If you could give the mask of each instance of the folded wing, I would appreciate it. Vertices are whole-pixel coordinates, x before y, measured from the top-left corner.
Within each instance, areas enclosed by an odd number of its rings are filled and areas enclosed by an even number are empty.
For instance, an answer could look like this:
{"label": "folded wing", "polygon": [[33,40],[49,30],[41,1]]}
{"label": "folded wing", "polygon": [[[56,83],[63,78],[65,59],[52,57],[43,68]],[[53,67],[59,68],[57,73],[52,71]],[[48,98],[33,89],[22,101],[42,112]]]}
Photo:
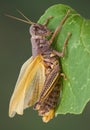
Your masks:
{"label": "folded wing", "polygon": [[16,114],[16,113],[21,115],[23,114],[23,110],[28,107],[32,106],[37,100],[38,99],[43,87],[45,80],[45,69],[41,55],[38,55],[34,60],[32,56],[30,59],[26,61],[22,67],[16,84],[15,89],[11,98],[9,108],[9,116],[12,117]]}

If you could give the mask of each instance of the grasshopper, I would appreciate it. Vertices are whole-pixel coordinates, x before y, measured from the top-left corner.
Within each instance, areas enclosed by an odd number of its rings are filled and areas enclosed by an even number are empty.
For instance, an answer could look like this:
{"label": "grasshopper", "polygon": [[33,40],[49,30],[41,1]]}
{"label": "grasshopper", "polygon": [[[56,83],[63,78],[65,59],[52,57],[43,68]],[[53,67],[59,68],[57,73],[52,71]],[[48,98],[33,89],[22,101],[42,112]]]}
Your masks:
{"label": "grasshopper", "polygon": [[[61,66],[59,63],[59,58],[64,56],[64,52],[69,39],[72,33],[68,32],[61,52],[55,50],[51,47],[51,43],[52,45],[54,39],[60,30],[61,30],[62,26],[68,17],[69,13],[70,15],[70,10],[68,10],[63,18],[60,23],[55,30],[53,34],[52,33],[47,27],[47,25],[49,21],[52,17],[47,18],[43,25],[41,24],[32,22],[25,16],[19,10],[19,12],[26,20],[21,19],[13,16],[7,15],[9,17],[31,24],[30,29],[29,31],[31,36],[32,52],[32,57],[29,58],[24,64],[21,69],[15,88],[12,96],[10,101],[9,108],[9,116],[12,117],[17,113],[18,114],[22,115],[24,110],[25,109],[31,106],[33,106],[35,110],[37,110],[39,115],[43,117],[42,118],[43,122],[47,122],[53,118],[55,114],[55,110],[58,103],[59,98],[60,94],[61,85],[60,78],[62,75],[61,70]],[[52,37],[48,40],[47,37],[50,36]]]}

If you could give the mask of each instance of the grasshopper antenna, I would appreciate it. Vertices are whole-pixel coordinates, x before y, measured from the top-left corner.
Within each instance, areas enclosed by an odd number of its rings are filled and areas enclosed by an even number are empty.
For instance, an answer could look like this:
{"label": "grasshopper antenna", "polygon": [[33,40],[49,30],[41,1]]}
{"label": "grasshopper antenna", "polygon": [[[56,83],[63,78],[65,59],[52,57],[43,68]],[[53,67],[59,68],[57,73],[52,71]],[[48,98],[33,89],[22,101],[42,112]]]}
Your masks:
{"label": "grasshopper antenna", "polygon": [[30,24],[34,24],[34,22],[33,22],[24,15],[21,11],[17,9],[18,13],[25,18],[25,20],[11,15],[7,14],[4,15],[10,18],[15,19],[22,22],[32,25]]}

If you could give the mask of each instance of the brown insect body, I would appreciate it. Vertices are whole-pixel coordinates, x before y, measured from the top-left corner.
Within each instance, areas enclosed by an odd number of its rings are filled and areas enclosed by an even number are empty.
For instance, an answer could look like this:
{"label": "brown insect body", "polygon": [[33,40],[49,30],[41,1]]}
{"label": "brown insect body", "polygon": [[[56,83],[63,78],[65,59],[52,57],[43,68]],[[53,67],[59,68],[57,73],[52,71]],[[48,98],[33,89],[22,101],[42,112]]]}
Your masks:
{"label": "brown insect body", "polygon": [[[38,110],[39,115],[43,117],[43,121],[46,122],[47,122],[52,119],[55,114],[55,109],[57,105],[60,93],[61,84],[60,80],[61,74],[61,70],[59,62],[59,57],[63,57],[65,48],[68,42],[71,33],[68,33],[63,46],[61,54],[52,48],[51,49],[51,45],[55,37],[60,30],[63,24],[67,18],[69,13],[70,13],[70,10],[68,10],[66,14],[62,20],[61,20],[60,24],[55,30],[53,34],[52,33],[46,26],[48,22],[51,17],[47,19],[45,23],[43,25],[36,23],[34,23],[29,20],[19,11],[19,13],[27,19],[26,23],[28,23],[32,24],[30,28],[31,39],[32,49],[32,56],[22,67],[16,86],[10,102],[10,105],[9,116],[12,117],[17,113],[22,115],[24,109],[33,105],[35,110]],[[18,20],[22,21],[24,21],[20,19],[13,16],[7,15],[8,16]],[[47,39],[48,36],[51,36],[50,40]]]}
{"label": "brown insect body", "polygon": [[[46,74],[45,72],[46,79],[44,84],[43,89],[35,106],[34,105],[34,109],[38,109],[39,115],[44,116],[46,116],[48,112],[49,115],[49,111],[52,110],[53,110],[53,114],[59,97],[60,90],[60,86],[58,82],[60,74],[60,71],[59,58],[56,54],[54,54],[53,50],[50,46],[50,44],[46,37],[50,35],[51,35],[50,29],[49,31],[46,26],[38,24],[35,24],[30,27],[30,33],[32,37],[31,36],[32,49],[32,53],[33,57],[35,57],[40,54],[41,55],[42,55],[44,63],[45,69]],[[54,79],[55,79],[53,86],[50,91],[50,94],[45,95],[45,97],[44,98],[42,102],[41,100],[46,90],[48,90],[52,83]],[[36,107],[39,105],[39,108]],[[56,77],[56,79],[54,78]],[[46,118],[45,120],[47,120]]]}
{"label": "brown insect body", "polygon": [[[48,21],[45,21],[47,22],[43,25],[39,24],[33,24],[30,28],[31,39],[32,47],[32,53],[33,57],[37,57],[35,56],[40,55],[42,56],[45,68],[45,75],[46,77],[43,88],[40,94],[39,98],[35,104],[34,107],[34,109],[38,110],[39,115],[43,116],[43,120],[44,122],[48,122],[51,118],[52,119],[55,113],[55,108],[57,105],[60,93],[60,87],[61,87],[59,82],[60,78],[61,69],[59,63],[59,57],[63,57],[65,47],[70,35],[70,32],[66,39],[63,49],[61,53],[54,50],[50,47],[56,35],[60,29],[61,27],[60,25],[57,27],[55,31],[52,35],[50,40],[47,40],[47,36],[50,36],[52,32],[45,26],[46,25]],[[64,23],[67,17],[69,12],[68,12],[66,16],[62,21],[61,25],[62,24]]]}

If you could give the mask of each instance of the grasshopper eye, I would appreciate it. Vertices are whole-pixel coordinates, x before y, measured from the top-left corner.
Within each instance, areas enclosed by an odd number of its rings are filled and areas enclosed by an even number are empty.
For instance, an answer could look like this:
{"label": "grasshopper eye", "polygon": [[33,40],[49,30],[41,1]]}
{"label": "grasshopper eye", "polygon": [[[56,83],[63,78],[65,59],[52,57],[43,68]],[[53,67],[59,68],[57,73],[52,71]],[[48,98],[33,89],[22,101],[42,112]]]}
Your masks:
{"label": "grasshopper eye", "polygon": [[35,25],[31,25],[29,31],[31,35],[35,35],[36,31]]}

